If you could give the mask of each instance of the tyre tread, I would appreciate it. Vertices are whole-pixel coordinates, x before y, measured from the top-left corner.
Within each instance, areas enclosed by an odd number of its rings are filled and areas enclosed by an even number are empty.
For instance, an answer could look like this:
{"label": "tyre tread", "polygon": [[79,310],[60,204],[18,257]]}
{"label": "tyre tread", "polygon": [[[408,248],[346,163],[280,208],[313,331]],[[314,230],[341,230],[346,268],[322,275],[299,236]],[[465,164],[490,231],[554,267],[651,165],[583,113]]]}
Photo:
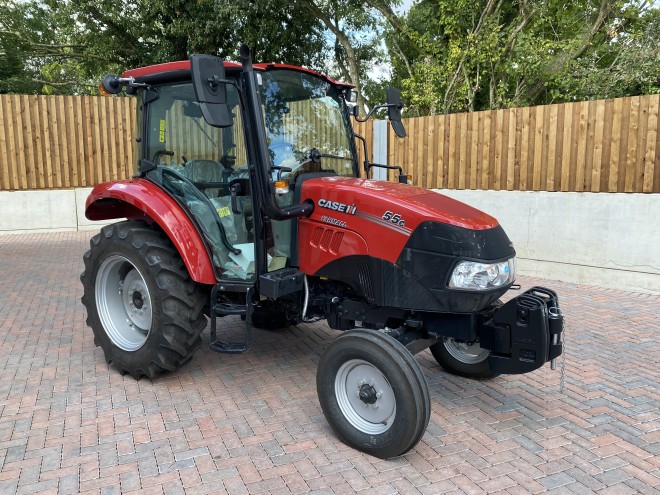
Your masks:
{"label": "tyre tread", "polygon": [[[83,255],[84,269],[81,275],[84,291],[81,300],[87,311],[87,325],[93,328],[95,335],[95,345],[102,347],[107,358],[120,372],[129,374],[138,380],[143,376],[153,379],[167,371],[174,371],[191,359],[193,354],[201,345],[201,334],[207,323],[203,313],[206,298],[198,285],[191,280],[185,266],[176,249],[163,232],[140,221],[127,221],[104,226],[100,233],[90,238],[90,249]],[[109,349],[105,349],[102,344],[105,339],[99,338],[98,332],[105,332],[100,323],[95,324],[92,314],[95,310],[95,282],[92,278],[94,273],[95,253],[101,250],[104,242],[111,242],[114,237],[119,240],[128,242],[140,255],[153,272],[149,274],[160,291],[163,325],[156,350],[148,363],[133,364],[114,355],[111,360]]]}

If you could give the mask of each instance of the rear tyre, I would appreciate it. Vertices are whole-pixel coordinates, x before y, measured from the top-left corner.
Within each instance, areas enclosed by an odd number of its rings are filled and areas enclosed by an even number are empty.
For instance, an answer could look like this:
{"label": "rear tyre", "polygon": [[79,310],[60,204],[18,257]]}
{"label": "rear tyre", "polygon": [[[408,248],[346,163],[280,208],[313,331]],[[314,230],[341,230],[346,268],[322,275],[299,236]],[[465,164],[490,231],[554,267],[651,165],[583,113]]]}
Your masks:
{"label": "rear tyre", "polygon": [[489,350],[481,348],[478,342],[470,344],[460,342],[452,338],[446,338],[430,347],[431,352],[440,366],[448,372],[452,374],[474,379],[489,379],[499,375],[491,371],[488,359],[490,354]]}
{"label": "rear tyre", "polygon": [[106,361],[117,367],[122,374],[127,373],[137,379],[143,376],[154,378],[166,371],[175,371],[189,360],[201,344],[200,335],[207,323],[202,311],[207,302],[204,291],[190,278],[183,262],[169,239],[159,230],[139,221],[128,221],[105,226],[90,242],[90,249],[84,255],[85,271],[80,275],[84,290],[82,302],[87,311],[87,323],[94,332],[95,344],[103,349]]}
{"label": "rear tyre", "polygon": [[375,330],[360,329],[345,332],[332,342],[322,356],[317,371],[317,388],[320,404],[329,424],[340,439],[348,445],[371,455],[384,459],[402,455],[415,446],[423,436],[430,418],[430,400],[425,379],[418,364],[406,348],[394,339]]}

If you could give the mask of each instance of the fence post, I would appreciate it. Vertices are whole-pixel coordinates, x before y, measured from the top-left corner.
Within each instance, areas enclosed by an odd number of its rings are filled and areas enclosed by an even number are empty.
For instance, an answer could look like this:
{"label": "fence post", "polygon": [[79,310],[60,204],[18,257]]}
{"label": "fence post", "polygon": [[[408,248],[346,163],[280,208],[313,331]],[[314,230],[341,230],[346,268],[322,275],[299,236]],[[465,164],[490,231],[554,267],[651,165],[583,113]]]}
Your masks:
{"label": "fence post", "polygon": [[[387,126],[388,122],[385,120],[375,120],[373,123],[373,150],[372,152],[373,162],[379,164],[388,165],[388,130]],[[376,180],[382,180],[386,181],[388,177],[387,169],[379,168],[372,168],[372,178]]]}

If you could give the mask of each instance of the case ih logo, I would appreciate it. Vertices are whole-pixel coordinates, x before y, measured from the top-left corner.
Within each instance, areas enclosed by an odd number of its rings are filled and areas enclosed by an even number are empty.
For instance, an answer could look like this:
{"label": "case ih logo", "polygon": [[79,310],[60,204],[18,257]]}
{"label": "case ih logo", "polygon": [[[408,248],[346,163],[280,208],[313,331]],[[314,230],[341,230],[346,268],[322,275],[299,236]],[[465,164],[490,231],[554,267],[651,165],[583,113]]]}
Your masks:
{"label": "case ih logo", "polygon": [[337,202],[334,202],[323,199],[319,199],[318,204],[320,207],[328,209],[335,211],[353,215],[356,213],[357,209],[356,205],[349,205]]}

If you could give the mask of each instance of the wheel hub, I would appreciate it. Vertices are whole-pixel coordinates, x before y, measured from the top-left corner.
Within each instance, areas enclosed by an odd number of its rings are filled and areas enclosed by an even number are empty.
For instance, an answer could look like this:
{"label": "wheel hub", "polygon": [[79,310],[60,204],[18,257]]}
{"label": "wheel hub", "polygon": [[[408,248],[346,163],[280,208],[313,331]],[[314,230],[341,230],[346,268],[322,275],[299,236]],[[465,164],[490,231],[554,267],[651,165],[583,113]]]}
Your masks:
{"label": "wheel hub", "polygon": [[359,392],[359,397],[362,402],[368,405],[373,404],[377,401],[378,397],[377,398],[377,393],[373,386],[364,384],[360,387]]}
{"label": "wheel hub", "polygon": [[138,330],[148,330],[151,325],[151,306],[149,298],[149,293],[145,283],[140,274],[136,269],[132,269],[126,275],[123,281],[124,293],[124,304],[126,313],[132,326]]}
{"label": "wheel hub", "polygon": [[132,296],[132,302],[133,304],[138,310],[142,308],[144,304],[144,300],[142,295],[139,291],[135,291]]}
{"label": "wheel hub", "polygon": [[393,389],[387,379],[380,370],[369,362],[359,359],[354,359],[346,362],[340,367],[335,378],[335,392],[339,406],[345,418],[354,427],[366,434],[380,434],[388,430],[393,424],[396,414],[396,403]]}
{"label": "wheel hub", "polygon": [[95,291],[96,305],[101,323],[106,333],[115,345],[126,351],[136,351],[144,345],[152,325],[152,306],[149,290],[144,279],[138,270],[126,257],[115,255],[104,259],[96,274]]}

